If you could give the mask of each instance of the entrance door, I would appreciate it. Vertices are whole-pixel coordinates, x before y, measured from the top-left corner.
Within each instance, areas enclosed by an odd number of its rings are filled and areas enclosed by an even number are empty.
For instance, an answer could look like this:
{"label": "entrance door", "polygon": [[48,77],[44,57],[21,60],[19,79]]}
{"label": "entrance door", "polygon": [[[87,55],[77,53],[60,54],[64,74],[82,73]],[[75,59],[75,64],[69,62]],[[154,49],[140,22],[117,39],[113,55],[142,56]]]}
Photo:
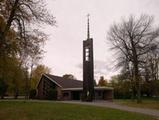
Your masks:
{"label": "entrance door", "polygon": [[80,100],[80,92],[78,91],[73,91],[71,92],[72,96],[72,100]]}

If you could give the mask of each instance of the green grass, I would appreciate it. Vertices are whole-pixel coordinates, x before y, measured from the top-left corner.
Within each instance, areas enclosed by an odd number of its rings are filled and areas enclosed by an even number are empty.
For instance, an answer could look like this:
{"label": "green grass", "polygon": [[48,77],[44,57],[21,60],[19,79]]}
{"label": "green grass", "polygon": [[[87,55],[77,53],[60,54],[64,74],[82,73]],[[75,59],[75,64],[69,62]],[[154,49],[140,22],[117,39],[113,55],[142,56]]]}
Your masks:
{"label": "green grass", "polygon": [[46,102],[36,101],[0,101],[0,120],[156,120],[155,118],[148,116],[140,114],[122,111],[114,109],[107,109],[109,108],[90,106],[82,105],[68,104],[56,102],[52,102],[44,101]]}
{"label": "green grass", "polygon": [[124,105],[133,107],[146,108],[155,109],[159,110],[159,100],[155,100],[151,99],[153,100],[149,99],[145,99],[141,101],[143,102],[138,104],[136,101],[133,101],[129,99],[117,99],[115,100],[114,101],[114,102],[119,103]]}

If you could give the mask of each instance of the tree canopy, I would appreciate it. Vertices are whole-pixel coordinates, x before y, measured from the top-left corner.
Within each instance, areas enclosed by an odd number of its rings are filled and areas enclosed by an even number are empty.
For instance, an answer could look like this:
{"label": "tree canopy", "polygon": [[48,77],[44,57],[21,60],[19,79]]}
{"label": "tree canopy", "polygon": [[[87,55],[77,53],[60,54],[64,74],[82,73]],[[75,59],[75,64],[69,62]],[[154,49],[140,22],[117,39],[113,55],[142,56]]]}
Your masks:
{"label": "tree canopy", "polygon": [[65,79],[72,79],[76,80],[76,77],[74,75],[70,74],[64,74],[63,77]]}
{"label": "tree canopy", "polygon": [[49,74],[51,71],[51,69],[44,65],[39,65],[35,67],[32,71],[31,85],[31,86],[32,89],[36,89],[36,86],[38,82],[43,74]]}
{"label": "tree canopy", "polygon": [[98,86],[107,86],[107,80],[103,78],[105,77],[103,76],[101,76],[98,83]]}
{"label": "tree canopy", "polygon": [[[5,84],[9,85],[7,89],[14,89],[15,97],[18,93],[19,87],[19,83],[24,83],[26,84],[22,87],[25,88],[27,95],[29,90],[32,70],[38,65],[38,63],[42,57],[44,50],[42,49],[44,44],[47,39],[47,35],[44,33],[39,29],[40,25],[45,25],[43,24],[54,26],[56,22],[55,17],[47,11],[45,0],[1,0],[0,3],[0,77],[1,83],[5,82]],[[14,67],[14,70],[12,69],[13,70],[9,69]],[[8,67],[6,65],[10,65],[10,68]],[[20,81],[22,82],[17,82]]]}

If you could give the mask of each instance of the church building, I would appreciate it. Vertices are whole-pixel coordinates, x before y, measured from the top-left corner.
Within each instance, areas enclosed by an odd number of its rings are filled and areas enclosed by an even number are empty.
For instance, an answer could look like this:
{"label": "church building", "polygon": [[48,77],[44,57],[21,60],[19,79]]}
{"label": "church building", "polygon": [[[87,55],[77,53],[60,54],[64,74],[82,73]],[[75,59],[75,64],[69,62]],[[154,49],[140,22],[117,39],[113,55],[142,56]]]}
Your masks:
{"label": "church building", "polygon": [[37,86],[37,97],[40,99],[46,99],[65,100],[80,100],[90,102],[94,100],[112,100],[113,98],[113,88],[109,87],[99,87],[94,85],[94,67],[93,48],[93,38],[90,38],[89,21],[89,16],[88,14],[87,33],[87,39],[83,41],[83,81],[70,79],[65,79],[62,77],[52,75],[48,74],[43,74]]}
{"label": "church building", "polygon": [[[37,98],[40,99],[45,99],[62,100],[82,100],[83,94],[83,81],[79,80],[70,79],[66,79],[62,77],[52,75],[48,74],[43,74],[37,86]],[[95,86],[94,89],[94,100],[108,100],[112,101],[113,97],[113,88],[109,87],[101,87]],[[53,94],[55,95],[52,95]],[[50,98],[51,97],[53,98]]]}

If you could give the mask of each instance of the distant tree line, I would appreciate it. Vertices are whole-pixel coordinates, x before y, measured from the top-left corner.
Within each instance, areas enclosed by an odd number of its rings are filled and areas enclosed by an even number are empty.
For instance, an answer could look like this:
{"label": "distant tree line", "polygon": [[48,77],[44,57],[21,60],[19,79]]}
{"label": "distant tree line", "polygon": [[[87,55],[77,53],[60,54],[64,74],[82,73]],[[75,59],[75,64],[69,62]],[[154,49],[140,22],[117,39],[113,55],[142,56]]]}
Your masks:
{"label": "distant tree line", "polygon": [[21,92],[25,93],[25,97],[28,98],[29,94],[29,91],[32,86],[31,85],[31,80],[34,74],[33,69],[34,71],[35,66],[37,66],[39,61],[42,57],[43,52],[42,47],[47,39],[47,35],[38,29],[36,29],[38,25],[38,28],[41,24],[54,25],[55,25],[55,19],[47,10],[45,6],[45,2],[42,0],[0,0],[0,94],[1,98],[8,94],[14,94],[15,99]]}

